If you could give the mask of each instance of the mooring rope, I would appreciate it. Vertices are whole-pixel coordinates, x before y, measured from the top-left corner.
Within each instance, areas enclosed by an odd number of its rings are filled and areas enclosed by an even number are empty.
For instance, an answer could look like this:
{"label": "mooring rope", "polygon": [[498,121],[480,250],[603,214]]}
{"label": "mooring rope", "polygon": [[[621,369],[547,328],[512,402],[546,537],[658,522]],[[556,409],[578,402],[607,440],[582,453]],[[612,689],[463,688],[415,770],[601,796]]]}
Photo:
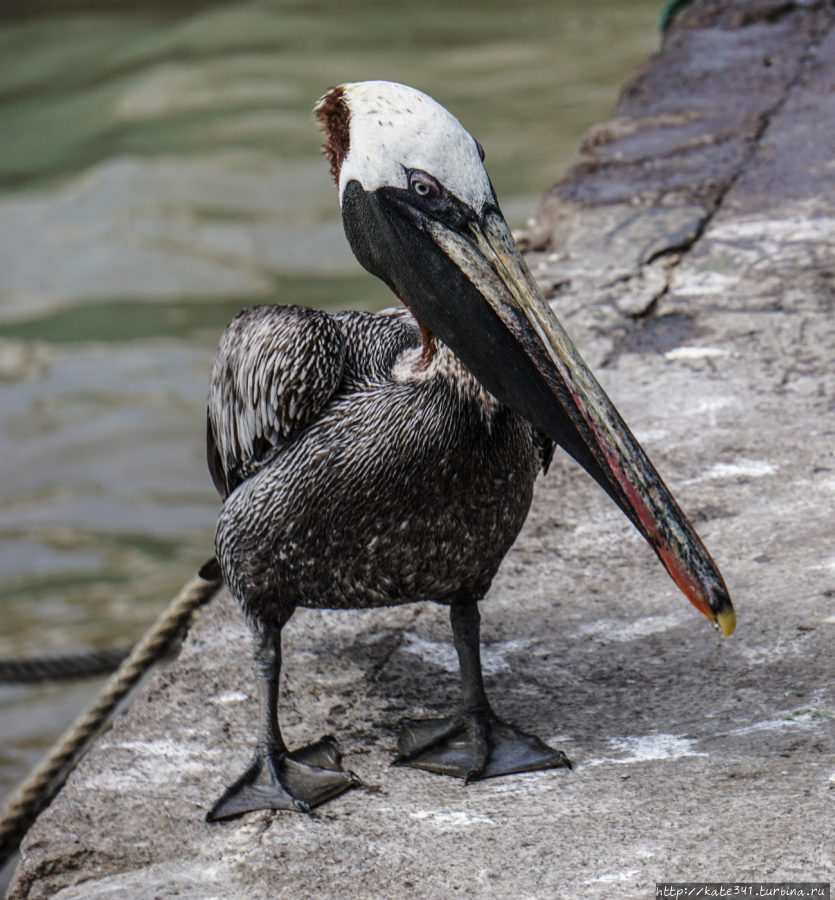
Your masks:
{"label": "mooring rope", "polygon": [[25,657],[0,660],[0,683],[30,683],[53,680],[62,680],[84,678],[108,674],[116,670],[131,652],[131,646],[111,649],[69,652],[33,657]]}
{"label": "mooring rope", "polygon": [[209,581],[196,577],[186,584],[133,649],[128,657],[107,682],[93,704],[62,736],[44,759],[7,799],[0,817],[0,866],[16,851],[26,832],[42,810],[48,806],[70,773],[105,727],[118,705],[152,665],[168,652],[187,629],[193,613],[213,596],[220,586],[220,580]]}

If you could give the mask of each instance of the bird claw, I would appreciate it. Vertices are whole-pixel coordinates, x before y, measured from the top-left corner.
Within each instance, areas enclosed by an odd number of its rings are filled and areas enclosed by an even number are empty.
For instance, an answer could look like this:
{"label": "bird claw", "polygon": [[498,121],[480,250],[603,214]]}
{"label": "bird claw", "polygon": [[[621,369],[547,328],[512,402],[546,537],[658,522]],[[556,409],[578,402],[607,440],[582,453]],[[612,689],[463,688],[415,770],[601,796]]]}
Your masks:
{"label": "bird claw", "polygon": [[562,751],[551,748],[534,735],[528,734],[501,720],[491,712],[460,713],[456,716],[436,719],[419,720],[403,719],[398,739],[398,753],[395,763],[462,778],[466,785],[475,780],[507,774],[563,767],[571,768],[571,762]]}
{"label": "bird claw", "polygon": [[360,784],[360,780],[353,772],[342,770],[341,755],[333,738],[328,736],[315,743],[292,752],[270,753],[259,748],[244,774],[226,790],[205,817],[210,822],[239,815],[249,811],[264,809],[277,809],[308,813],[313,808]]}

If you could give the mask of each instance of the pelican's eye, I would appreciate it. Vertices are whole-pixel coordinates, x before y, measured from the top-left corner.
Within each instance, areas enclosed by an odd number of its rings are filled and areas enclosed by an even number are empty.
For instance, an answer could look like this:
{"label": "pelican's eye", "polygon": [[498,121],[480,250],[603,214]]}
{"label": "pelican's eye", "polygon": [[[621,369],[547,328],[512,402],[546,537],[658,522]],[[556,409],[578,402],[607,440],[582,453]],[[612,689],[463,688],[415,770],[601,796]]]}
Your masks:
{"label": "pelican's eye", "polygon": [[422,198],[432,198],[440,196],[441,192],[441,187],[436,179],[424,171],[415,169],[409,171],[408,176],[410,190],[418,196]]}

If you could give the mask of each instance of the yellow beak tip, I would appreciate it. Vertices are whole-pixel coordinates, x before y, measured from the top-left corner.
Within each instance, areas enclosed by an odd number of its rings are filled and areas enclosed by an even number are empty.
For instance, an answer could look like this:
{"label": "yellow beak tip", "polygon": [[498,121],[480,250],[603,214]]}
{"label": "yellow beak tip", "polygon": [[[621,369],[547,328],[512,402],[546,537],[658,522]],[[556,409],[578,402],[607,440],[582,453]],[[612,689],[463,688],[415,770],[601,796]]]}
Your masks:
{"label": "yellow beak tip", "polygon": [[717,627],[725,638],[734,632],[736,625],[736,616],[733,608],[729,607],[716,614],[714,621]]}

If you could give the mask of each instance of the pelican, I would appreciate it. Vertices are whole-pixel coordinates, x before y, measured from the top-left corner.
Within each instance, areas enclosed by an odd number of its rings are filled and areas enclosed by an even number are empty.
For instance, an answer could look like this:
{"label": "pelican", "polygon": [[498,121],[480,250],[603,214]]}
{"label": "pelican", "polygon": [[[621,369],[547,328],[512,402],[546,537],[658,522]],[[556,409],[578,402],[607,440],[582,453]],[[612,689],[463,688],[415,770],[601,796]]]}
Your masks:
{"label": "pelican", "polygon": [[535,480],[559,444],[594,478],[642,534],[685,595],[726,635],[735,628],[734,610],[717,567],[638,443],[572,344],[525,265],[498,206],[479,145],[451,113],[425,94],[400,84],[372,81],[331,88],[314,109],[324,133],[324,151],[338,189],[345,234],[360,264],[387,284],[404,305],[396,311],[327,313],[293,306],[254,306],[237,315],[221,338],[211,373],[207,437],[208,465],[223,502],[216,531],[215,558],[203,569],[220,573],[253,631],[262,723],[252,762],[208,812],[210,822],[256,809],[308,810],[358,784],[331,737],[291,751],[282,737],[277,713],[282,629],[296,608],[363,609],[430,600],[448,606],[462,684],[461,702],[449,717],[401,722],[396,762],[469,780],[568,765],[565,754],[497,717],[486,696],[481,670],[478,605],[527,517]]}

